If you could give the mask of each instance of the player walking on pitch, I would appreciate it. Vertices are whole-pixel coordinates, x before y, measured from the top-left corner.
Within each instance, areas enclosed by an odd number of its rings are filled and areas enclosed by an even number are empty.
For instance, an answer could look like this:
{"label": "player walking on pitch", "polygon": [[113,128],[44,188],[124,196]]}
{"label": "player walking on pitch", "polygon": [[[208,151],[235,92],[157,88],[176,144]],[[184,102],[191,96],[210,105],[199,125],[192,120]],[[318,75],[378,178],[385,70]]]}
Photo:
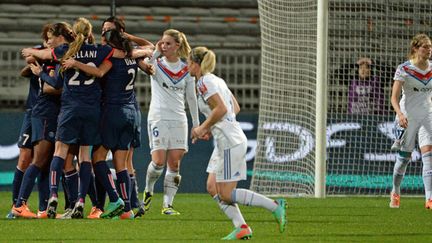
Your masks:
{"label": "player walking on pitch", "polygon": [[246,161],[247,139],[235,117],[239,109],[238,104],[224,80],[212,74],[215,68],[216,58],[214,52],[204,47],[198,47],[193,49],[188,58],[189,73],[197,79],[198,101],[199,109],[206,116],[206,120],[199,126],[192,129],[192,138],[194,143],[197,139],[208,139],[209,135],[213,135],[216,142],[216,146],[211,158],[209,166],[211,169],[206,171],[210,172],[209,177],[213,176],[216,185],[217,193],[213,198],[227,217],[231,219],[236,229],[229,234],[223,240],[248,239],[252,237],[252,231],[245,221],[236,203],[249,206],[259,206],[271,211],[279,225],[280,232],[285,231],[286,219],[286,203],[284,199],[273,200],[262,195],[246,189],[237,189],[237,182],[246,179]]}

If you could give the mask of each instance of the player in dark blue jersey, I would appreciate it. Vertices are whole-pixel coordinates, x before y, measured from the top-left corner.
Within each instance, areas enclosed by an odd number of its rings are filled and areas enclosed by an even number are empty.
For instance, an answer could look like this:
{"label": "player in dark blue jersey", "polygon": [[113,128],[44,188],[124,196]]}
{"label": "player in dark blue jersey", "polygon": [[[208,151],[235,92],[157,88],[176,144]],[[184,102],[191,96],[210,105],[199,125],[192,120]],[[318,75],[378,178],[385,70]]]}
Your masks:
{"label": "player in dark blue jersey", "polygon": [[[141,126],[141,113],[139,109],[139,106],[135,98],[135,106],[137,113],[136,126],[135,130],[134,139],[128,153],[127,162],[127,169],[131,180],[130,184],[132,189],[130,199],[132,209],[133,208],[138,208],[140,204],[138,197],[138,191],[135,174],[132,161],[133,153],[133,149],[140,146],[141,132],[140,134]],[[152,43],[147,40],[130,34],[125,32],[125,25],[123,21],[115,17],[109,17],[105,19],[102,25],[102,33],[112,29],[115,29],[121,32],[123,36],[130,40],[134,48],[138,48],[149,53],[153,51],[154,47]],[[103,206],[105,201],[105,190],[101,188],[100,183],[96,183],[96,187],[97,199],[98,203],[92,207],[91,211],[88,218],[99,218],[99,217],[103,210]],[[146,69],[148,74],[152,74],[154,71],[154,67],[151,65],[147,65]],[[102,43],[103,45],[107,44],[106,39],[103,35],[102,37]],[[88,195],[91,195],[92,190],[90,190]],[[120,188],[118,184],[117,182],[117,188]]]}
{"label": "player in dark blue jersey", "polygon": [[[103,94],[102,98],[103,108],[101,126],[102,146],[95,146],[93,154],[93,160],[95,163],[95,168],[101,163],[106,163],[106,157],[109,149],[113,154],[113,161],[116,171],[117,181],[119,185],[120,195],[125,202],[124,213],[119,217],[122,219],[133,219],[134,215],[130,203],[130,177],[128,173],[126,163],[128,152],[135,135],[136,127],[136,117],[137,113],[135,105],[134,83],[138,65],[143,69],[148,66],[141,60],[132,59],[126,56],[122,58],[110,57],[111,63],[104,63],[98,68],[91,67],[82,63],[77,60],[70,59],[63,62],[63,66],[69,68],[74,67],[86,72],[100,77],[104,76]],[[132,47],[127,39],[116,30],[110,30],[103,33],[109,45],[115,48],[131,54]]]}
{"label": "player in dark blue jersey", "polygon": [[[18,217],[32,218],[34,215],[27,210],[26,203],[30,195],[36,179],[39,175],[38,183],[42,184],[39,188],[39,193],[43,199],[39,206],[38,218],[47,218],[46,210],[49,193],[49,186],[48,182],[49,166],[54,149],[55,136],[57,125],[57,117],[60,107],[60,91],[53,88],[48,83],[55,84],[62,81],[58,75],[60,65],[52,61],[45,61],[41,67],[37,62],[30,64],[33,74],[39,77],[39,82],[41,88],[36,101],[33,107],[31,119],[32,125],[33,162],[26,171],[16,205],[13,209],[14,215]],[[61,44],[73,41],[74,37],[71,34],[71,27],[65,23],[59,23],[54,25],[50,25],[46,30],[47,44],[48,48],[53,48]]]}
{"label": "player in dark blue jersey", "polygon": [[[28,94],[25,107],[25,111],[23,120],[21,128],[19,134],[18,144],[19,150],[19,156],[13,179],[12,186],[12,207],[15,206],[16,202],[18,199],[20,189],[24,174],[26,170],[30,164],[32,159],[32,149],[33,147],[31,141],[31,118],[32,108],[34,103],[36,99],[40,88],[38,79],[39,79],[36,75],[32,74],[30,67],[27,66],[21,70],[21,76],[28,77],[30,81]],[[25,59],[27,63],[31,63],[35,61],[34,57],[29,57]],[[15,218],[11,210],[6,217],[9,218]],[[38,45],[33,48],[40,49],[44,48],[42,45]]]}
{"label": "player in dark blue jersey", "polygon": [[[67,69],[60,72],[64,81],[61,102],[61,108],[58,121],[55,150],[53,159],[51,163],[50,185],[51,189],[51,196],[48,203],[48,216],[53,219],[56,215],[58,200],[57,194],[60,175],[62,171],[67,153],[71,144],[79,144],[80,181],[79,194],[79,199],[74,208],[72,215],[73,218],[82,218],[83,214],[85,197],[88,191],[92,169],[90,155],[90,146],[100,143],[99,127],[101,90],[99,80],[75,69]],[[97,46],[90,43],[93,39],[92,30],[92,26],[88,20],[84,18],[78,18],[73,27],[75,35],[75,40],[68,46],[63,45],[53,50],[52,57],[58,60],[65,60],[73,56],[78,60],[88,65],[98,66],[105,62],[112,56],[113,51],[111,47],[107,46]],[[94,171],[98,178],[106,188],[110,198],[110,202],[105,213],[110,216],[120,214],[125,204],[119,197],[111,182],[111,176],[108,166]],[[40,56],[46,57],[46,53],[30,53],[35,54]],[[30,50],[23,50],[23,55],[28,55]]]}
{"label": "player in dark blue jersey", "polygon": [[[134,148],[141,146],[141,114],[140,107],[138,103],[135,98],[135,107],[137,112],[136,123],[136,127],[133,141],[132,141],[127,158],[127,168],[129,175],[131,179],[131,191],[130,202],[132,208],[138,208],[142,205],[138,198],[138,188],[136,179],[135,170],[133,164],[133,158]],[[126,28],[124,23],[122,20],[112,16],[108,18],[103,22],[102,27],[102,32],[114,29],[119,31],[124,36],[131,41],[134,48],[138,48],[153,51],[155,46],[147,40],[130,34],[126,32]],[[153,65],[148,64],[145,72],[150,75],[154,74],[155,70]],[[140,217],[142,214],[139,209],[135,216],[136,217]],[[106,44],[105,38],[102,37],[103,44]]]}
{"label": "player in dark blue jersey", "polygon": [[[59,124],[58,139],[66,144],[69,143],[80,143],[80,149],[79,157],[80,167],[80,177],[79,200],[76,204],[72,214],[72,218],[82,218],[83,214],[85,197],[89,186],[92,168],[89,150],[89,145],[95,145],[100,143],[99,132],[100,104],[101,91],[99,82],[93,77],[74,69],[64,70],[64,86],[62,96],[62,111],[65,112],[59,116]],[[70,57],[74,56],[77,60],[92,66],[98,66],[104,62],[108,62],[108,58],[112,56],[113,50],[108,46],[97,46],[82,42],[91,35],[91,26],[87,19],[80,18],[74,25],[74,29],[77,36],[77,41],[71,44],[66,53],[62,58],[65,60]],[[113,216],[119,214],[124,206],[124,202],[119,198],[111,182],[112,181],[110,172],[106,165],[94,170],[95,174],[105,187],[110,197],[110,204],[107,209],[106,215]],[[52,196],[52,202],[54,211],[56,206],[55,195]],[[58,55],[55,50],[54,54]],[[62,50],[59,50],[60,55]]]}
{"label": "player in dark blue jersey", "polygon": [[[28,94],[25,107],[25,112],[22,125],[19,134],[18,144],[19,150],[19,156],[16,169],[14,174],[12,196],[12,206],[15,206],[16,202],[18,199],[20,188],[23,180],[24,174],[31,162],[32,158],[33,146],[31,142],[31,135],[32,131],[31,124],[31,119],[32,109],[35,102],[37,98],[40,88],[39,82],[39,78],[31,72],[30,63],[33,63],[37,60],[32,56],[30,56],[25,58],[28,65],[21,70],[21,76],[29,78],[30,82]],[[41,36],[44,41],[44,44],[38,45],[33,47],[33,49],[44,49],[47,40],[46,33],[49,25],[45,25],[42,29],[42,34]],[[6,218],[13,218],[15,217],[11,209]]]}

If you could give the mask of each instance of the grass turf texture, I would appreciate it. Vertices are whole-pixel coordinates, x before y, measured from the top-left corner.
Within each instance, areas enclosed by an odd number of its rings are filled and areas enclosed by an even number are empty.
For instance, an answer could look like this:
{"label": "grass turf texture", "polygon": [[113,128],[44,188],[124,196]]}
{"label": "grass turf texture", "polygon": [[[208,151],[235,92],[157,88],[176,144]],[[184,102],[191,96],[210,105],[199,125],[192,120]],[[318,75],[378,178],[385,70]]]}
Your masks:
{"label": "grass turf texture", "polygon": [[[241,206],[241,210],[247,222],[253,230],[253,236],[252,240],[262,242],[432,242],[432,211],[427,211],[424,207],[424,200],[420,198],[401,198],[401,209],[389,209],[387,197],[332,197],[327,199],[297,198],[288,198],[288,222],[287,229],[282,235],[278,232],[276,224],[271,214],[263,208]],[[130,242],[134,241],[139,242],[175,241],[215,242],[232,231],[233,227],[230,221],[221,212],[214,201],[207,194],[177,194],[174,207],[182,213],[178,216],[166,216],[160,214],[162,194],[155,194],[150,211],[142,218],[134,220],[29,220],[21,219],[9,220],[4,218],[10,209],[10,192],[0,192],[0,210],[2,218],[0,222],[0,242],[10,242],[14,241],[27,242],[112,242],[121,241]],[[31,196],[30,206],[32,210],[37,209],[37,193]],[[85,215],[89,213],[89,205],[87,205]],[[59,209],[63,209],[61,203]]]}

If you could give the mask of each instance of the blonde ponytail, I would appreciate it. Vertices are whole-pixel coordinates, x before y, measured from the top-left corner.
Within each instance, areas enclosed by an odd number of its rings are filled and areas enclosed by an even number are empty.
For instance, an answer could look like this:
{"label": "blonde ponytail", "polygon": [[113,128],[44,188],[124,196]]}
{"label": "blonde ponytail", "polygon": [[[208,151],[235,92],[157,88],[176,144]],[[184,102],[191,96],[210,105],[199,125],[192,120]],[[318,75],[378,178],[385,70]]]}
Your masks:
{"label": "blonde ponytail", "polygon": [[191,60],[199,64],[201,69],[201,72],[203,75],[208,73],[212,73],[215,69],[216,63],[216,56],[214,52],[205,47],[196,47],[191,51],[190,56]]}
{"label": "blonde ponytail", "polygon": [[65,55],[63,56],[62,60],[65,60],[69,58],[74,56],[80,49],[82,45],[86,40],[92,36],[92,26],[90,22],[85,18],[81,17],[76,20],[73,26],[73,31],[76,35],[75,39],[74,41],[70,43],[69,48]]}

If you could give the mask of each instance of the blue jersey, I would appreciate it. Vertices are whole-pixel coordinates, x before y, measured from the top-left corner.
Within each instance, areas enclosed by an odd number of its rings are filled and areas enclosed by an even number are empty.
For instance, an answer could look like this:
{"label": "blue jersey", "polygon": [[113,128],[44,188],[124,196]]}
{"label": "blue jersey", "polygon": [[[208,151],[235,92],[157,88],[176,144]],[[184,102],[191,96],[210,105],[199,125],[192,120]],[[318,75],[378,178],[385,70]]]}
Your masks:
{"label": "blue jersey", "polygon": [[[56,81],[58,76],[55,71],[58,71],[60,65],[51,60],[47,62],[42,65],[43,71],[40,78],[39,78],[41,86],[37,100],[33,108],[32,117],[49,118],[56,118],[59,112],[60,106],[60,96],[58,95],[46,94],[43,92],[43,88],[46,83],[49,79]],[[49,81],[52,82],[54,81]]]}
{"label": "blue jersey", "polygon": [[61,66],[59,63],[55,63],[54,69],[50,69],[50,72],[54,72],[54,76],[50,76],[50,73],[48,72],[41,72],[40,77],[41,80],[43,80],[45,86],[46,83],[56,89],[60,89],[63,88],[63,81],[61,73],[60,75]]}
{"label": "blue jersey", "polygon": [[103,88],[103,104],[133,104],[135,101],[134,84],[138,65],[135,59],[123,58],[117,58],[111,57],[110,60],[112,63],[112,67],[109,72],[105,76],[105,82]]}
{"label": "blue jersey", "polygon": [[[30,80],[29,90],[27,98],[25,107],[27,110],[32,109],[37,99],[39,92],[40,88],[39,77],[31,73]],[[43,49],[43,47],[42,45],[38,45],[33,47],[35,49]]]}
{"label": "blue jersey", "polygon": [[[63,90],[61,98],[61,105],[65,107],[93,107],[100,104],[101,90],[98,79],[83,72],[77,69],[68,69],[60,73],[63,77]],[[74,57],[76,60],[88,65],[99,66],[104,60],[108,60],[112,55],[113,51],[112,47],[99,45],[99,46],[87,44],[84,43]],[[53,53],[54,59],[60,59],[65,54],[68,49],[68,45],[63,45],[54,49]]]}
{"label": "blue jersey", "polygon": [[32,73],[30,77],[30,82],[28,94],[25,107],[27,110],[31,110],[33,107],[37,99],[40,88],[39,77],[35,75]]}

